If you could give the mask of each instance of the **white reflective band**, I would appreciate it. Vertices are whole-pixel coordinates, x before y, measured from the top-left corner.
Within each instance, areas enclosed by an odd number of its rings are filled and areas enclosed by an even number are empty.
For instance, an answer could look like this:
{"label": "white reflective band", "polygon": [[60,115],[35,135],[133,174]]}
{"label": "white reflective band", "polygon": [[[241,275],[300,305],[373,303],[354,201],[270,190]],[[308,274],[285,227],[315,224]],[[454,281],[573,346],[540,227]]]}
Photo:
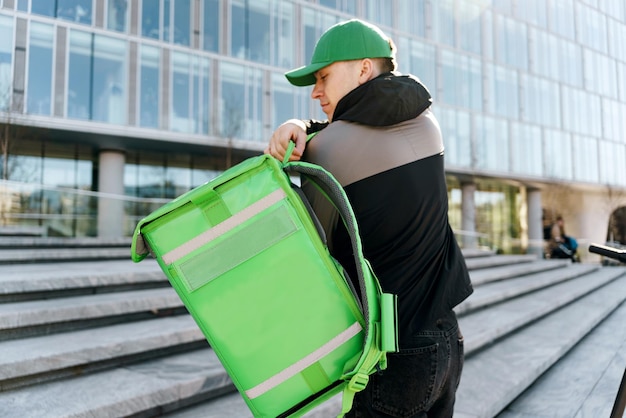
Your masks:
{"label": "white reflective band", "polygon": [[163,255],[162,258],[166,264],[170,264],[176,261],[211,241],[222,235],[278,202],[286,197],[285,193],[282,189],[278,189],[213,227]]}
{"label": "white reflective band", "polygon": [[348,328],[329,341],[321,347],[305,357],[263,382],[245,392],[249,399],[253,399],[263,394],[292,377],[299,373],[311,365],[315,363],[327,355],[359,333],[363,329],[357,321]]}

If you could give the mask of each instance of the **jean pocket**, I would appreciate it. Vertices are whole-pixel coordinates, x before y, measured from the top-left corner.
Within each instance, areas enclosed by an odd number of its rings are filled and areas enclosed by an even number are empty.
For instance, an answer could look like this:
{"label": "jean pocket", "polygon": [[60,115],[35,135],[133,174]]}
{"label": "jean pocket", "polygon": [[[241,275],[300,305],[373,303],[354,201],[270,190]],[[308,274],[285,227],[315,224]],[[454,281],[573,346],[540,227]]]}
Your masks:
{"label": "jean pocket", "polygon": [[464,365],[464,338],[459,330],[458,335],[457,344],[458,352],[458,356],[457,354],[458,359],[457,370],[456,369],[457,376],[456,383],[455,387],[458,388],[460,381],[462,372]]}
{"label": "jean pocket", "polygon": [[438,366],[438,343],[423,347],[401,350],[397,353],[388,354],[388,361],[387,368],[381,375],[372,375],[372,407],[376,410],[396,417],[405,418],[410,417],[423,410],[427,410],[433,400],[435,390]]}

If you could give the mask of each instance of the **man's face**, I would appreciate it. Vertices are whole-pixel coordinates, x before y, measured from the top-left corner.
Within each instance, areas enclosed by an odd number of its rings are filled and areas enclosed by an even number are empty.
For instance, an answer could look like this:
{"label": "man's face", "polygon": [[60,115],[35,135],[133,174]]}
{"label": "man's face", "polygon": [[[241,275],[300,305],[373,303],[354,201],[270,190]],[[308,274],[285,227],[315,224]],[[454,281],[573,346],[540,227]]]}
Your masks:
{"label": "man's face", "polygon": [[340,61],[332,64],[319,70],[315,73],[316,81],[310,97],[319,101],[323,111],[327,116],[329,121],[332,121],[337,104],[345,95],[360,85],[359,79],[361,72],[361,60],[353,61]]}

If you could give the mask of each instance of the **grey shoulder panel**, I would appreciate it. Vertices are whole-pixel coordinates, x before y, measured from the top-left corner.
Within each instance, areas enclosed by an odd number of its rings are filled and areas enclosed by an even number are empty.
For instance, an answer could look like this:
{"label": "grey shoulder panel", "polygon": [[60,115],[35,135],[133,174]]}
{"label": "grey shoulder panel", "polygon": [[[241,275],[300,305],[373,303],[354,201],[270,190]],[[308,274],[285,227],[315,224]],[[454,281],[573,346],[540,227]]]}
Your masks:
{"label": "grey shoulder panel", "polygon": [[344,187],[360,180],[418,160],[442,153],[444,149],[440,127],[431,110],[427,110],[416,118],[387,127],[373,127],[352,122],[340,121],[333,122],[324,129],[307,145],[305,160],[322,166],[332,173]]}

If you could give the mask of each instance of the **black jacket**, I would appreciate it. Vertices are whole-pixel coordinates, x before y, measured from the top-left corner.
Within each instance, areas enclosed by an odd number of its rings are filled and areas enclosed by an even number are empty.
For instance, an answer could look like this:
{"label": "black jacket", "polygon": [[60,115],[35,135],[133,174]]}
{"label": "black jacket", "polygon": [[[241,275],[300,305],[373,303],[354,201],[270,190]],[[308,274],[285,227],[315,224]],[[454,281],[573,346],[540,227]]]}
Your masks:
{"label": "black jacket", "polygon": [[[303,159],[321,165],[335,175],[344,188],[355,212],[359,226],[365,255],[372,265],[384,291],[397,294],[399,305],[399,329],[401,342],[420,330],[428,329],[440,318],[447,316],[453,308],[473,292],[464,259],[448,221],[448,199],[444,168],[443,147],[439,126],[430,109],[431,99],[427,90],[415,77],[386,73],[360,86],[348,94],[338,103],[332,123],[308,121],[309,132],[319,130],[317,135],[307,144]],[[351,247],[346,230],[325,201],[309,186],[302,184],[316,211],[320,213],[329,237],[331,252],[351,274],[355,275]]]}

